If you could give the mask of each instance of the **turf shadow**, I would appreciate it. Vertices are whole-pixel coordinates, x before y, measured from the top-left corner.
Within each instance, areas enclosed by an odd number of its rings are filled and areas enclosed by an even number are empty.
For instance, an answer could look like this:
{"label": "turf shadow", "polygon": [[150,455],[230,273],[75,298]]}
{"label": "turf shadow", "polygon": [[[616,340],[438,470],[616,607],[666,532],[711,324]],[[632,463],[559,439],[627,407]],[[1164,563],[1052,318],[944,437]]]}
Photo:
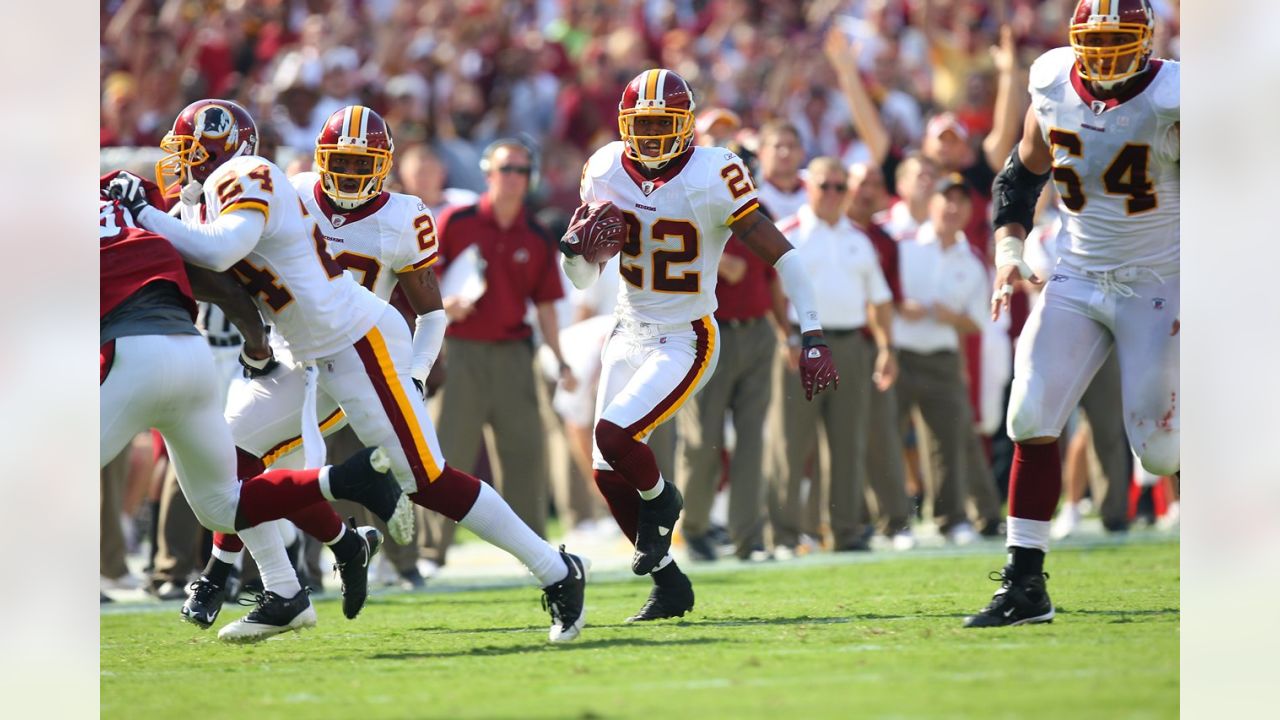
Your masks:
{"label": "turf shadow", "polygon": [[643,638],[606,638],[582,641],[559,645],[544,643],[528,646],[480,646],[464,650],[435,652],[426,651],[386,652],[370,655],[368,659],[379,660],[394,660],[433,659],[467,657],[487,657],[546,652],[559,652],[567,650],[581,650],[601,648],[686,646],[710,644],[724,644],[729,641],[719,638],[698,638],[662,640]]}

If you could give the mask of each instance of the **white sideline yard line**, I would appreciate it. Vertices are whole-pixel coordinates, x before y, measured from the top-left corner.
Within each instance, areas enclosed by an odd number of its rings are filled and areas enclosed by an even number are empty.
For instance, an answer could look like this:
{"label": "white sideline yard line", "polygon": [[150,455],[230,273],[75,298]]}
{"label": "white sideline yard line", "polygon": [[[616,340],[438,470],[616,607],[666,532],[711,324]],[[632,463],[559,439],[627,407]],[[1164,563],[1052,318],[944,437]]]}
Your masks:
{"label": "white sideline yard line", "polygon": [[[967,546],[923,545],[905,553],[886,550],[856,553],[819,552],[789,560],[752,563],[723,559],[713,563],[689,563],[682,552],[675,553],[684,570],[694,578],[741,572],[784,572],[794,569],[860,564],[899,563],[928,558],[990,556],[993,560],[993,569],[1003,562],[1003,539],[980,540]],[[516,588],[536,588],[536,581],[513,559],[480,543],[469,543],[453,549],[449,569],[467,564],[468,560],[476,560],[475,573],[467,570],[429,579],[425,589],[414,591],[386,587],[370,589],[370,595],[395,602],[414,601],[417,596],[424,595]],[[1054,544],[1054,550],[1080,550],[1117,548],[1133,545],[1169,544],[1179,542],[1178,532],[1146,529],[1115,537],[1101,532],[1069,538]],[[590,579],[593,584],[644,581],[629,570],[630,555],[620,554],[616,548],[600,547],[581,550],[594,561]],[[100,605],[100,615],[176,612],[182,601],[161,601],[145,596]],[[339,598],[335,588],[317,599]],[[606,555],[593,555],[591,550],[601,550]],[[470,546],[479,546],[469,553]]]}

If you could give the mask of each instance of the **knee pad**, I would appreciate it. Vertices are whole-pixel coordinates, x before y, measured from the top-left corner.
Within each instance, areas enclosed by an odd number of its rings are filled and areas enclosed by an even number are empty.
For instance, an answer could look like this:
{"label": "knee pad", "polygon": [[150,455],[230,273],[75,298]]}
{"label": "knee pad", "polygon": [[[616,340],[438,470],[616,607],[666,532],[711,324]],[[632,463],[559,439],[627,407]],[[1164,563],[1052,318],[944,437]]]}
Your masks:
{"label": "knee pad", "polygon": [[1142,466],[1146,471],[1158,476],[1172,476],[1180,470],[1180,435],[1178,429],[1166,428],[1158,428],[1142,438],[1137,438],[1135,443],[1138,456]]}
{"label": "knee pad", "polygon": [[597,424],[595,430],[595,438],[597,446],[606,461],[616,468],[619,462],[633,451],[637,445],[641,444],[619,426],[607,420],[600,420]]}
{"label": "knee pad", "polygon": [[1028,396],[1028,388],[1026,383],[1015,380],[1011,388],[1009,405],[1007,410],[1006,431],[1009,438],[1015,442],[1020,442],[1039,437],[1055,437],[1061,433],[1061,428],[1050,430],[1044,427],[1046,421],[1043,414],[1039,409],[1041,404]]}

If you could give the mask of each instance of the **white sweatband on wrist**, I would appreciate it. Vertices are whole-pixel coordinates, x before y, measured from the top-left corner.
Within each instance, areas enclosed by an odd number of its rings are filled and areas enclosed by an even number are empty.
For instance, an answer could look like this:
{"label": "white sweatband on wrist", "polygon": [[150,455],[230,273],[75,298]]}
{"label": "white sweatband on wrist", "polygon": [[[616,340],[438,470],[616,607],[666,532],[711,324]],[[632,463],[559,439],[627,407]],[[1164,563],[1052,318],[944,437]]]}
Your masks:
{"label": "white sweatband on wrist", "polygon": [[811,281],[806,274],[795,248],[793,248],[782,255],[774,265],[780,279],[784,291],[796,311],[802,333],[822,329],[816,307],[816,294]]}
{"label": "white sweatband on wrist", "polygon": [[444,311],[440,309],[417,316],[412,343],[413,354],[410,374],[413,378],[425,383],[433,365],[439,354],[445,334],[447,319]]}
{"label": "white sweatband on wrist", "polygon": [[599,265],[590,262],[580,255],[573,256],[563,256],[562,265],[572,284],[579,290],[584,290],[594,284],[599,277],[601,271]]}
{"label": "white sweatband on wrist", "polygon": [[1013,234],[1008,234],[996,240],[995,253],[995,265],[997,270],[1011,265],[1017,268],[1023,279],[1030,279],[1033,273],[1023,259],[1024,241]]}

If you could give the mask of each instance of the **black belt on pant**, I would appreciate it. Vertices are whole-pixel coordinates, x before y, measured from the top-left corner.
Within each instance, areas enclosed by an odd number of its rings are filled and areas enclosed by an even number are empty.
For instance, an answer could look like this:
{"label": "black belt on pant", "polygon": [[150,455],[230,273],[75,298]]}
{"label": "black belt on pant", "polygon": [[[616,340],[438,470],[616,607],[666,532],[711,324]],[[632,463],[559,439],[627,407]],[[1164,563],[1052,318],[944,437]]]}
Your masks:
{"label": "black belt on pant", "polygon": [[243,344],[243,340],[238,336],[234,337],[227,337],[221,338],[211,337],[207,337],[208,344],[213,347],[234,347]]}

